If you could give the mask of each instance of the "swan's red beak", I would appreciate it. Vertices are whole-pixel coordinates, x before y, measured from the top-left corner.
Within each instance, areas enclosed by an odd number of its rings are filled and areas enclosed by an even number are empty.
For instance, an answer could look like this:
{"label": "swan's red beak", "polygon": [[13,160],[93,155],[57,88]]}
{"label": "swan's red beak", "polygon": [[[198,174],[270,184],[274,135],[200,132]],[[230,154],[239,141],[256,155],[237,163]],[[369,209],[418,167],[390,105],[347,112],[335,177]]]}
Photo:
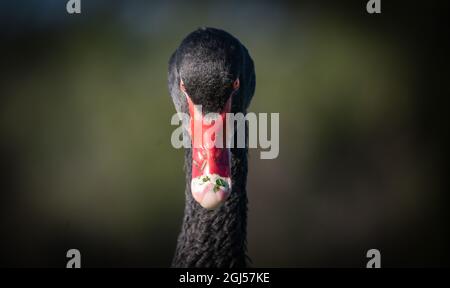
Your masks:
{"label": "swan's red beak", "polygon": [[227,199],[231,192],[231,155],[227,143],[230,139],[228,138],[226,118],[226,113],[230,113],[232,97],[229,98],[223,110],[219,113],[215,113],[214,117],[208,117],[212,114],[202,115],[201,106],[194,105],[188,95],[187,97],[189,105],[190,119],[190,134],[192,142],[192,170],[191,191],[194,198],[201,206],[207,209],[214,209],[220,206]]}

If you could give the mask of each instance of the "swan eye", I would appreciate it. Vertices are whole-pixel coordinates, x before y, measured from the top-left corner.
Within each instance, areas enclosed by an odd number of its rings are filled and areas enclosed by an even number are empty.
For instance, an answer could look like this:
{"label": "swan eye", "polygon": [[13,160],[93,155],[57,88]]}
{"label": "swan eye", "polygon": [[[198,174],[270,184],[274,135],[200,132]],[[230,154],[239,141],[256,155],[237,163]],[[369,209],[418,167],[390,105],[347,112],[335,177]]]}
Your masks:
{"label": "swan eye", "polygon": [[233,83],[233,89],[236,90],[240,87],[240,82],[238,77]]}
{"label": "swan eye", "polygon": [[182,79],[180,79],[180,88],[185,94],[186,92],[186,90],[185,85]]}

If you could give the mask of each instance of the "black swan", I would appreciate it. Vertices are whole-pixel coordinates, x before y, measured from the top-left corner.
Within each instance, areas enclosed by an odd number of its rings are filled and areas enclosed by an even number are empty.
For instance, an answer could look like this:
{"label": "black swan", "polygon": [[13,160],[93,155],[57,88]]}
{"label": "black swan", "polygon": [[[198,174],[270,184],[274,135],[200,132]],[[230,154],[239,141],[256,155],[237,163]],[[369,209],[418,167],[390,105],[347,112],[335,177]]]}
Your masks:
{"label": "black swan", "polygon": [[[246,266],[248,259],[246,251],[247,199],[246,187],[247,173],[247,156],[248,148],[210,148],[192,146],[186,149],[184,167],[186,175],[185,204],[184,217],[181,232],[178,238],[175,255],[172,263],[172,267],[214,267],[225,268]],[[211,28],[200,28],[187,36],[172,55],[169,61],[168,83],[169,91],[177,111],[189,114],[192,125],[195,105],[202,105],[202,113],[217,112],[222,116],[226,113],[241,113],[245,114],[255,90],[255,75],[253,62],[246,48],[233,36],[222,30]],[[211,175],[218,175],[207,188],[195,192],[194,180],[199,179],[209,183]],[[191,129],[187,128],[192,140]],[[248,127],[244,127],[248,136]],[[205,114],[200,114],[201,121]]]}

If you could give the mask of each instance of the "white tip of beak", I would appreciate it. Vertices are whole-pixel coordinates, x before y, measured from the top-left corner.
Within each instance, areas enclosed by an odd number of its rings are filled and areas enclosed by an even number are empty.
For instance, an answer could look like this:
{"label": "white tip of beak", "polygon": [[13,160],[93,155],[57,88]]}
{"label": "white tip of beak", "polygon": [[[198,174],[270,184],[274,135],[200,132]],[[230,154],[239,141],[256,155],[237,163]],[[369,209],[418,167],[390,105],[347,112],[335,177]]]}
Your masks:
{"label": "white tip of beak", "polygon": [[[231,192],[231,179],[218,176],[214,175],[215,176],[209,175],[211,176],[201,176],[197,178],[192,179],[191,184],[191,191],[194,198],[200,205],[206,209],[215,209],[219,207],[223,203],[224,203],[229,196]],[[207,177],[208,180],[203,181],[204,177]],[[218,178],[223,181],[216,182]],[[222,183],[222,185],[218,185],[217,183]]]}

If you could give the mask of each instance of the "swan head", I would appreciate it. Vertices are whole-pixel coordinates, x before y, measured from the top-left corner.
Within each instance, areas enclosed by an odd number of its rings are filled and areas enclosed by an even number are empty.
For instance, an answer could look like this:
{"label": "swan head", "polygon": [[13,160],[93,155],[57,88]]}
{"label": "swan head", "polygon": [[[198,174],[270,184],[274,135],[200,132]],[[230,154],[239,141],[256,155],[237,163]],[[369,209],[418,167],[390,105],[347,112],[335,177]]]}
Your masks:
{"label": "swan head", "polygon": [[189,34],[182,42],[177,51],[177,65],[179,76],[179,88],[187,104],[190,121],[188,131],[191,138],[192,156],[192,167],[191,190],[193,198],[203,207],[207,209],[215,209],[225,202],[232,192],[230,141],[232,137],[227,131],[227,113],[235,113],[241,111],[240,86],[240,77],[242,66],[242,48],[239,42],[232,36],[224,31],[210,28],[203,28]]}

